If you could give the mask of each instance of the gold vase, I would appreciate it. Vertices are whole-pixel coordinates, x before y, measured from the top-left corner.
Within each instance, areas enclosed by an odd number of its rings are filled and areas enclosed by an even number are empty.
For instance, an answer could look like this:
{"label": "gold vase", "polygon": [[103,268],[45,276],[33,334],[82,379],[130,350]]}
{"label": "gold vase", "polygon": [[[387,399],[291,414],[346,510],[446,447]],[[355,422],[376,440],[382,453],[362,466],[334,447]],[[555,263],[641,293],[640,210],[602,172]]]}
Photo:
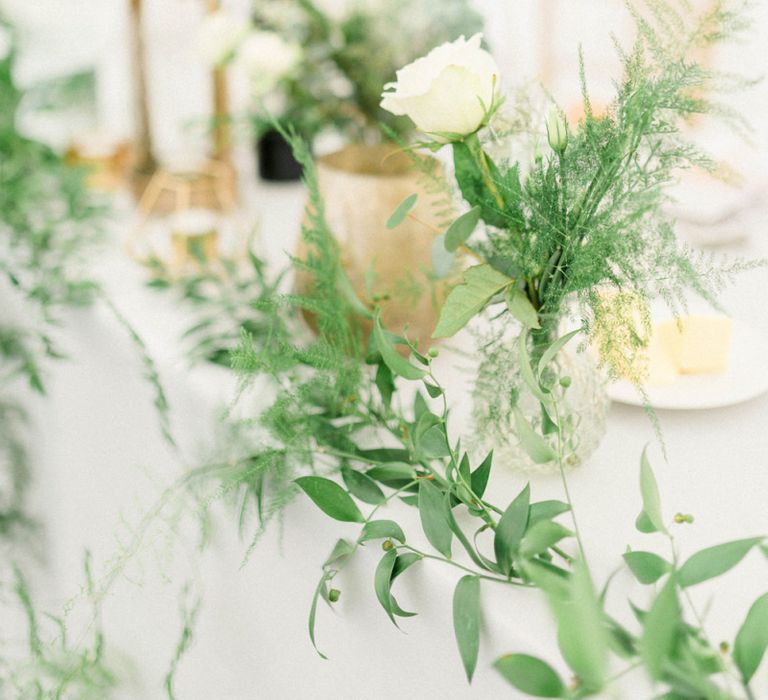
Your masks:
{"label": "gold vase", "polygon": [[[435,237],[444,229],[452,211],[449,193],[441,185],[442,173],[438,162],[431,158],[423,159],[418,168],[412,157],[393,145],[352,145],[317,160],[318,187],[324,201],[327,224],[339,243],[342,264],[356,293],[365,303],[378,305],[382,312],[382,323],[388,330],[403,335],[423,349],[429,345],[445,294],[445,284],[432,276],[432,247]],[[396,228],[388,229],[387,223],[400,204],[413,193],[418,195],[417,203],[406,218]],[[298,278],[297,285],[304,292],[308,287],[307,280]],[[304,246],[303,241],[299,245],[299,256],[303,258]],[[366,333],[370,331],[369,323],[363,325]]]}

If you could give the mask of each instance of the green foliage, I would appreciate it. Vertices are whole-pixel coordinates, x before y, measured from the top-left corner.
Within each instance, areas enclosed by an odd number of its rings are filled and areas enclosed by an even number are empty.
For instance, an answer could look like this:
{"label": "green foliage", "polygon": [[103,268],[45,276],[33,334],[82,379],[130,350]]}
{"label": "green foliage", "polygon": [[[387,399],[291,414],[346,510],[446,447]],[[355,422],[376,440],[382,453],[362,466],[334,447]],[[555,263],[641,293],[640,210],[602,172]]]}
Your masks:
{"label": "green foliage", "polygon": [[386,226],[387,229],[393,229],[401,224],[412,210],[416,204],[418,199],[418,194],[415,193],[410,195],[400,204],[387,221]]}
{"label": "green foliage", "polygon": [[744,683],[749,683],[757,670],[768,647],[768,593],[757,599],[750,609],[744,622],[739,630],[735,640],[733,656],[736,664],[742,676]]}
{"label": "green foliage", "polygon": [[[681,170],[697,167],[712,168],[712,162],[685,139],[684,121],[703,112],[732,118],[715,100],[720,90],[736,81],[703,68],[690,57],[693,50],[719,43],[744,26],[729,0],[718,0],[710,10],[697,15],[689,4],[660,0],[641,0],[638,11],[631,10],[638,26],[637,41],[630,51],[617,47],[624,68],[613,101],[603,115],[593,112],[583,66],[580,74],[586,116],[558,142],[558,150],[530,157],[533,162],[494,161],[489,152],[512,152],[510,144],[495,143],[496,130],[471,135],[452,140],[455,177],[464,199],[485,222],[485,236],[476,235],[470,249],[473,255],[510,280],[506,312],[524,326],[554,330],[573,298],[578,300],[584,327],[599,341],[603,357],[613,375],[621,375],[649,338],[636,330],[636,313],[609,313],[602,301],[607,290],[620,290],[641,313],[651,298],[661,297],[678,313],[685,306],[685,294],[692,291],[716,306],[718,291],[738,272],[764,263],[726,260],[713,255],[694,252],[679,244],[665,209],[669,188]],[[465,285],[448,297],[436,338],[453,335],[493,300],[494,292],[467,301]],[[453,251],[456,242],[445,237],[444,247]],[[524,127],[516,130],[528,139]]]}
{"label": "green foliage", "polygon": [[23,90],[13,80],[18,56],[15,31],[0,14],[0,30],[11,39],[7,55],[0,59],[0,306],[7,315],[0,323],[0,471],[10,473],[10,479],[2,479],[10,487],[0,492],[0,535],[10,534],[29,521],[24,509],[25,492],[30,480],[30,471],[25,446],[25,412],[26,386],[38,393],[44,393],[45,360],[61,358],[54,338],[62,307],[89,303],[97,287],[87,276],[86,254],[100,238],[100,221],[103,210],[86,189],[82,173],[71,168],[49,147],[25,136],[17,130],[17,111],[23,99],[29,96],[29,89]]}
{"label": "green foliage", "polygon": [[433,334],[434,338],[442,338],[452,336],[462,328],[490,302],[496,294],[513,284],[513,280],[502,274],[489,265],[484,264],[469,268],[464,274],[463,282],[451,291],[442,310],[437,327]]}
{"label": "green foliage", "polygon": [[468,575],[461,578],[455,589],[453,601],[453,621],[455,634],[468,681],[471,682],[476,668],[479,648],[480,626],[480,579],[476,576]]}
{"label": "green foliage", "polygon": [[5,698],[6,693],[13,693],[13,697],[46,700],[106,700],[111,697],[117,683],[116,677],[105,661],[105,642],[99,618],[99,611],[93,595],[93,581],[90,569],[90,558],[86,555],[85,564],[86,593],[94,599],[94,621],[88,638],[80,640],[76,644],[70,641],[64,619],[49,616],[43,624],[33,600],[27,580],[19,568],[15,569],[13,589],[26,618],[28,646],[27,656],[4,657],[0,665],[0,690]]}
{"label": "green foliage", "polygon": [[532,697],[549,698],[559,698],[566,697],[566,689],[561,679],[551,667],[543,661],[534,657],[523,654],[512,654],[499,658],[495,664],[496,669],[509,683],[522,692]]}
{"label": "green foliage", "polygon": [[282,274],[273,280],[269,278],[264,263],[250,250],[243,264],[227,260],[217,261],[216,267],[206,266],[197,274],[176,279],[170,277],[159,261],[149,263],[154,273],[149,285],[156,289],[169,291],[185,305],[194,319],[183,335],[183,341],[191,362],[208,362],[227,367],[231,366],[232,354],[239,346],[243,330],[257,342],[268,338],[282,319],[274,312],[273,303],[282,279]]}
{"label": "green foliage", "polygon": [[[298,69],[281,81],[278,89],[283,94],[285,107],[279,117],[283,125],[293,128],[310,140],[323,129],[333,128],[354,141],[370,141],[380,139],[382,130],[388,129],[401,137],[407,137],[413,130],[407,119],[395,117],[379,107],[384,84],[395,80],[396,70],[437,46],[463,34],[468,36],[482,30],[482,17],[464,0],[392,0],[382,7],[372,3],[354,3],[347,14],[340,18],[332,17],[311,0],[288,0],[280,3],[254,3],[254,18],[257,25],[277,32],[303,47],[303,57]],[[271,119],[257,114],[256,127],[261,131],[272,127]]]}

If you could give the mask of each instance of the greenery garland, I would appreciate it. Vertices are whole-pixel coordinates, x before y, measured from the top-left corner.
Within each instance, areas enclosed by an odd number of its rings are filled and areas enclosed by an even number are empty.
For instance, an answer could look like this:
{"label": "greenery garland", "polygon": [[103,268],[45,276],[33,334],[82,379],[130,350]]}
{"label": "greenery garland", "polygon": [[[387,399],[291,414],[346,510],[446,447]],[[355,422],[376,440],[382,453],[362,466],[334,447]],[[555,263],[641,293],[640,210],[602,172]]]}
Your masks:
{"label": "greenery garland", "polygon": [[[260,334],[257,339],[246,331],[232,360],[243,378],[271,377],[277,393],[273,405],[256,420],[263,433],[254,450],[192,470],[171,487],[149,518],[157,516],[174,493],[192,493],[200,513],[201,489],[238,497],[240,524],[253,509],[259,522],[254,538],[299,488],[332,519],[361,524],[356,541],[338,540],[326,562],[310,608],[309,627],[313,644],[320,599],[333,606],[341,594],[332,582],[358,548],[380,540],[384,552],[374,574],[374,595],[392,622],[414,614],[402,609],[391,591],[399,576],[427,558],[464,571],[454,594],[454,625],[459,655],[469,679],[475,674],[479,644],[480,587],[492,584],[539,589],[550,603],[557,624],[560,650],[577,679],[568,685],[547,662],[521,652],[499,658],[495,667],[516,689],[535,697],[588,697],[610,687],[624,671],[641,666],[669,698],[753,698],[750,684],[768,646],[768,598],[764,595],[753,604],[729,649],[718,649],[707,639],[687,589],[731,570],[754,548],[768,556],[765,535],[714,546],[681,561],[672,532],[692,519],[684,513],[665,518],[653,473],[645,454],[641,459],[639,531],[669,539],[668,557],[649,551],[626,552],[623,560],[642,585],[653,586],[648,609],[634,609],[637,622],[631,630],[610,613],[589,569],[563,466],[559,404],[553,389],[567,379],[552,371],[559,353],[578,333],[529,341],[549,311],[559,312],[561,303],[567,291],[589,291],[590,283],[570,290],[573,278],[554,263],[559,279],[510,274],[510,264],[529,259],[503,246],[503,233],[514,229],[489,221],[517,203],[492,204],[499,181],[482,151],[475,151],[466,178],[487,175],[467,199],[489,225],[488,241],[474,249],[495,272],[512,280],[485,297],[469,316],[479,312],[501,292],[522,291],[539,318],[532,322],[527,306],[508,302],[506,309],[524,326],[517,347],[527,389],[538,397],[549,420],[544,435],[518,416],[517,431],[531,459],[558,463],[564,486],[563,501],[535,501],[527,484],[509,504],[492,504],[485,494],[493,466],[492,453],[476,465],[448,431],[448,399],[432,364],[437,351],[422,354],[410,342],[382,328],[377,309],[367,309],[351,294],[333,237],[326,223],[312,163],[305,148],[296,143],[297,156],[303,163],[312,201],[303,233],[310,254],[293,265],[315,281],[307,294],[259,294]],[[31,683],[36,697],[59,697],[101,664],[101,638],[97,635],[93,647],[66,658],[82,661],[81,667],[66,666],[64,685]],[[414,548],[400,523],[380,517],[386,505],[397,500],[417,509],[430,551]],[[561,157],[539,162],[524,211],[550,186],[563,202]],[[676,265],[678,283],[691,282],[706,295],[714,289],[698,283],[704,278],[667,245],[661,258]],[[166,692],[173,698],[173,675],[190,642],[194,611],[186,613],[177,651],[166,682]],[[61,670],[40,642],[32,606],[27,606],[33,642],[30,649],[42,668]],[[625,231],[623,213],[598,205],[590,217],[604,211],[606,220],[589,220],[607,231]],[[657,218],[659,199],[635,201],[633,223],[647,225]],[[465,218],[451,227],[444,237],[465,246],[473,229]],[[603,123],[589,116],[595,129],[636,128],[633,118]],[[311,316],[318,335],[311,336],[297,325],[296,310]],[[105,675],[93,671],[100,685],[85,686],[94,698],[108,693]],[[671,96],[675,85],[687,91],[690,80],[667,75],[662,81]],[[650,282],[628,263],[622,268],[631,282]],[[615,157],[604,161],[600,148],[595,154],[598,178]],[[655,102],[655,109],[686,111],[682,103]],[[548,278],[552,297],[530,298]],[[659,186],[670,173],[654,171],[642,172]],[[373,331],[366,343],[359,319],[373,320]],[[631,80],[653,80],[635,62]],[[406,403],[403,382],[421,386]],[[639,180],[623,180],[628,201]],[[626,664],[616,675],[610,665],[616,657]],[[450,320],[456,309],[456,301],[443,313]],[[606,248],[607,254],[621,256],[622,249]],[[583,148],[597,146],[585,135]],[[455,543],[464,554],[453,559]],[[667,157],[682,157],[676,146]]]}
{"label": "greenery garland", "polygon": [[21,379],[36,393],[44,393],[43,366],[45,358],[60,358],[52,333],[59,322],[58,313],[66,306],[88,304],[97,289],[85,272],[85,255],[100,238],[102,209],[85,187],[82,173],[71,168],[51,148],[20,133],[17,125],[19,108],[26,94],[13,81],[17,52],[14,28],[0,17],[0,30],[8,39],[8,53],[0,59],[0,212],[0,277],[3,283],[4,307],[11,315],[0,324],[0,387],[0,422],[2,465],[13,472],[11,494],[0,494],[0,531],[7,532],[12,524],[26,521],[21,504],[28,480],[28,468],[23,438],[25,411],[17,393]]}

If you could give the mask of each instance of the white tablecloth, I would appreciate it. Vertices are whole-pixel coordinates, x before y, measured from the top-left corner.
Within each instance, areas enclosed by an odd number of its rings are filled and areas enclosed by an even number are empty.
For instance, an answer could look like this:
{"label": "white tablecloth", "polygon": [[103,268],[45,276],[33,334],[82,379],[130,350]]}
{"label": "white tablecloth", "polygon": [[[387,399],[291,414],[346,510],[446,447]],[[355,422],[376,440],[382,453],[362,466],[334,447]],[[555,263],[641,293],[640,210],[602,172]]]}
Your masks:
{"label": "white tablecloth", "polygon": [[[244,567],[240,567],[249,538],[238,539],[234,511],[216,505],[210,546],[201,554],[197,549],[198,533],[187,524],[175,527],[167,519],[149,529],[138,552],[106,596],[104,622],[110,657],[129,679],[119,697],[133,700],[163,698],[162,684],[180,632],[180,586],[191,580],[191,596],[203,596],[193,646],[180,663],[175,689],[180,700],[249,700],[253,698],[486,698],[516,695],[490,666],[504,652],[527,652],[547,659],[567,674],[559,659],[550,617],[539,593],[482,583],[484,618],[478,671],[472,687],[466,685],[452,633],[451,596],[460,572],[434,562],[424,562],[397,583],[400,604],[420,614],[395,630],[380,607],[373,593],[373,569],[382,552],[377,545],[363,550],[334,583],[343,593],[334,615],[322,605],[318,616],[317,641],[330,660],[319,659],[307,637],[307,613],[322,563],[339,535],[354,538],[357,526],[332,522],[304,498],[298,498],[271,527]],[[90,549],[99,581],[143,515],[181,471],[178,459],[162,441],[137,352],[105,305],[69,313],[62,339],[70,358],[51,368],[48,400],[35,403],[36,459],[34,508],[44,527],[46,563],[32,583],[43,606],[57,613],[80,590],[82,551]],[[662,539],[638,534],[633,524],[640,507],[638,472],[640,452],[649,442],[666,514],[694,513],[696,524],[679,528],[679,542],[684,555],[715,543],[768,532],[768,467],[768,397],[721,410],[659,414],[669,457],[666,464],[644,411],[615,404],[611,409],[608,434],[592,459],[569,478],[592,567],[600,584],[619,564],[627,545],[666,553]],[[143,271],[121,255],[118,239],[128,226],[117,223],[113,244],[100,263],[108,294],[144,338],[169,394],[173,426],[188,464],[195,463],[215,441],[215,420],[234,393],[234,379],[227,371],[212,367],[189,367],[177,339],[189,320],[169,299],[143,286]],[[735,573],[691,591],[702,610],[713,600],[706,625],[713,640],[732,639],[753,599],[766,591],[766,560],[755,551]],[[260,246],[272,262],[293,248],[304,195],[299,186],[248,186],[262,225]],[[766,270],[744,274],[724,298],[733,315],[768,330]],[[610,608],[620,619],[632,623],[626,597],[643,606],[641,590],[625,569],[613,583]],[[437,370],[455,386],[450,395],[458,416],[467,414],[466,378],[451,371],[451,354],[442,353]],[[496,468],[490,492],[497,502],[505,503],[524,486],[524,478]],[[535,499],[563,498],[559,477],[534,477],[531,484]],[[398,513],[412,542],[425,544],[415,511],[402,506]],[[629,676],[621,698],[649,697],[637,677]],[[765,242],[753,237],[751,245],[738,252],[748,256],[768,252]],[[760,670],[757,697],[768,697],[767,672]]]}

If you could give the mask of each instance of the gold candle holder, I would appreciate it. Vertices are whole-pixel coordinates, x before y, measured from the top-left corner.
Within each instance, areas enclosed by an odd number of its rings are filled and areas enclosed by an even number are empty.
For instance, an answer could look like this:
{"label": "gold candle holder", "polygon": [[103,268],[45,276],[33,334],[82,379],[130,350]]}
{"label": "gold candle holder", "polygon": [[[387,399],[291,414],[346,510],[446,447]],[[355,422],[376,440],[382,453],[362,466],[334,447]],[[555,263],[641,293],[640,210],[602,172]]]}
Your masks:
{"label": "gold candle holder", "polygon": [[189,269],[200,269],[219,258],[219,234],[217,217],[214,212],[204,209],[190,209],[173,214],[170,219],[170,252],[169,265],[171,270],[180,274]]}

